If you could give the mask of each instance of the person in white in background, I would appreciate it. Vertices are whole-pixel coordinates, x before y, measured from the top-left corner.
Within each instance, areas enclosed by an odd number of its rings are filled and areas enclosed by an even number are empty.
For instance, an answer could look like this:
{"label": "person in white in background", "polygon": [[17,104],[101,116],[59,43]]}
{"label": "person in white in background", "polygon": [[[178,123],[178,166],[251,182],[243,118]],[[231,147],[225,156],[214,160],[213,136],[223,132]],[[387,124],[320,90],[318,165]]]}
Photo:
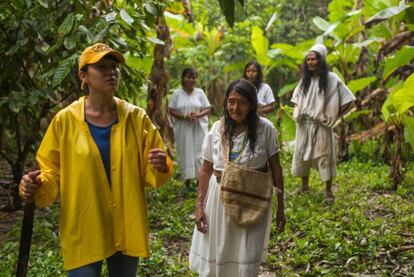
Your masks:
{"label": "person in white in background", "polygon": [[333,127],[335,123],[351,106],[355,98],[350,90],[340,79],[335,73],[329,71],[326,60],[327,50],[325,46],[321,44],[316,44],[311,48],[306,56],[302,65],[301,79],[292,96],[291,102],[295,104],[293,115],[296,122],[296,131],[294,155],[292,165],[292,174],[302,178],[302,186],[301,191],[305,192],[309,190],[309,174],[311,167],[316,168],[319,172],[322,181],[326,182],[326,196],[329,203],[334,202],[334,196],[332,190],[333,180],[336,176],[336,157]]}
{"label": "person in white in background", "polygon": [[201,164],[201,148],[204,138],[208,131],[208,115],[210,111],[210,104],[203,90],[195,87],[197,76],[197,72],[192,68],[185,68],[182,73],[181,79],[182,87],[174,91],[169,105],[169,112],[173,118],[173,129],[177,152],[181,173],[181,178],[185,180],[187,187],[192,179],[197,179],[199,168]]}
{"label": "person in white in background", "polygon": [[272,89],[267,83],[263,82],[263,74],[261,65],[255,61],[250,61],[252,62],[247,63],[245,67],[243,77],[248,80],[255,85],[257,90],[258,106],[258,114],[265,117],[269,114],[275,111],[275,100]]}

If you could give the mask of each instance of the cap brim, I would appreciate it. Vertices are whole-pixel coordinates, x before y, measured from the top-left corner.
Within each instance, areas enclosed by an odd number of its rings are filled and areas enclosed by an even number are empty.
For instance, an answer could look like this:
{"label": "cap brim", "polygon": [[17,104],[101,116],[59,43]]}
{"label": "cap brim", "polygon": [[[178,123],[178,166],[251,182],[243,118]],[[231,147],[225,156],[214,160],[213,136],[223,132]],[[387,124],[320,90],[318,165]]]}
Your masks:
{"label": "cap brim", "polygon": [[105,56],[110,55],[114,57],[118,60],[119,63],[125,63],[125,60],[123,56],[120,52],[115,50],[110,50],[112,51],[104,51],[94,56],[93,58],[89,60],[88,64],[93,64],[98,62]]}

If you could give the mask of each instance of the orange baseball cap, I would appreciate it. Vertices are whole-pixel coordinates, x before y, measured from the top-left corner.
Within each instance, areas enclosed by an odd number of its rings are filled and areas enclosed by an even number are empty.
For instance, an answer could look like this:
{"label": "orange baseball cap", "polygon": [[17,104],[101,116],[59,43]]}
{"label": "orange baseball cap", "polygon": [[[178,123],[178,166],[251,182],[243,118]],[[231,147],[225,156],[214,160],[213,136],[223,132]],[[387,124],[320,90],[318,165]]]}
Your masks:
{"label": "orange baseball cap", "polygon": [[119,62],[120,63],[125,63],[125,60],[122,54],[118,51],[113,49],[107,45],[102,43],[97,43],[93,45],[86,48],[81,55],[79,59],[79,65],[78,70],[81,71],[82,67],[88,64],[93,64],[98,62],[105,56],[109,54],[110,55],[115,57]]}

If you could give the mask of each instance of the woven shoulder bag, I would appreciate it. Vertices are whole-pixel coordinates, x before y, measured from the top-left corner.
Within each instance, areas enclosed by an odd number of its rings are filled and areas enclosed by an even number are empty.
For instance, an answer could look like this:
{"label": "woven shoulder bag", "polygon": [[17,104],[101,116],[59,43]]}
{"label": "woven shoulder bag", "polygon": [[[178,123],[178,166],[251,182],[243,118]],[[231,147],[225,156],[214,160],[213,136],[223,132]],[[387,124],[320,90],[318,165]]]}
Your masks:
{"label": "woven shoulder bag", "polygon": [[263,172],[256,170],[250,169],[246,167],[232,162],[228,160],[229,151],[229,147],[222,134],[222,151],[224,159],[224,169],[221,178],[221,199],[227,216],[238,226],[244,228],[249,228],[260,222],[260,221],[267,212],[269,208],[272,195],[272,178],[271,171]]}

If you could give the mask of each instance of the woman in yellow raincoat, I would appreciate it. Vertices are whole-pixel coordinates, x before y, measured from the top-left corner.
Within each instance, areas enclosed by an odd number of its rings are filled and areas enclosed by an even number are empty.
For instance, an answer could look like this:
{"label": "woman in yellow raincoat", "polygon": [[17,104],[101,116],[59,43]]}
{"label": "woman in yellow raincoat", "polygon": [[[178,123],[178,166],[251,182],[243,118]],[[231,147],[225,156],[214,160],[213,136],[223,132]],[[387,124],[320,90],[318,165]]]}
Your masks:
{"label": "woman in yellow raincoat", "polygon": [[119,64],[125,61],[121,53],[102,43],[98,43],[85,49],[79,59],[79,77],[88,96],[82,97],[57,113],[50,124],[36,155],[41,170],[23,176],[20,185],[20,195],[27,201],[34,201],[38,207],[50,206],[58,197],[60,204],[60,237],[65,268],[71,276],[100,276],[102,261],[106,259],[110,276],[136,276],[138,257],[149,257],[147,213],[144,186],[149,185],[157,187],[166,182],[172,175],[172,162],[163,150],[163,143],[161,137],[144,110],[115,97],[119,82],[120,74]]}

